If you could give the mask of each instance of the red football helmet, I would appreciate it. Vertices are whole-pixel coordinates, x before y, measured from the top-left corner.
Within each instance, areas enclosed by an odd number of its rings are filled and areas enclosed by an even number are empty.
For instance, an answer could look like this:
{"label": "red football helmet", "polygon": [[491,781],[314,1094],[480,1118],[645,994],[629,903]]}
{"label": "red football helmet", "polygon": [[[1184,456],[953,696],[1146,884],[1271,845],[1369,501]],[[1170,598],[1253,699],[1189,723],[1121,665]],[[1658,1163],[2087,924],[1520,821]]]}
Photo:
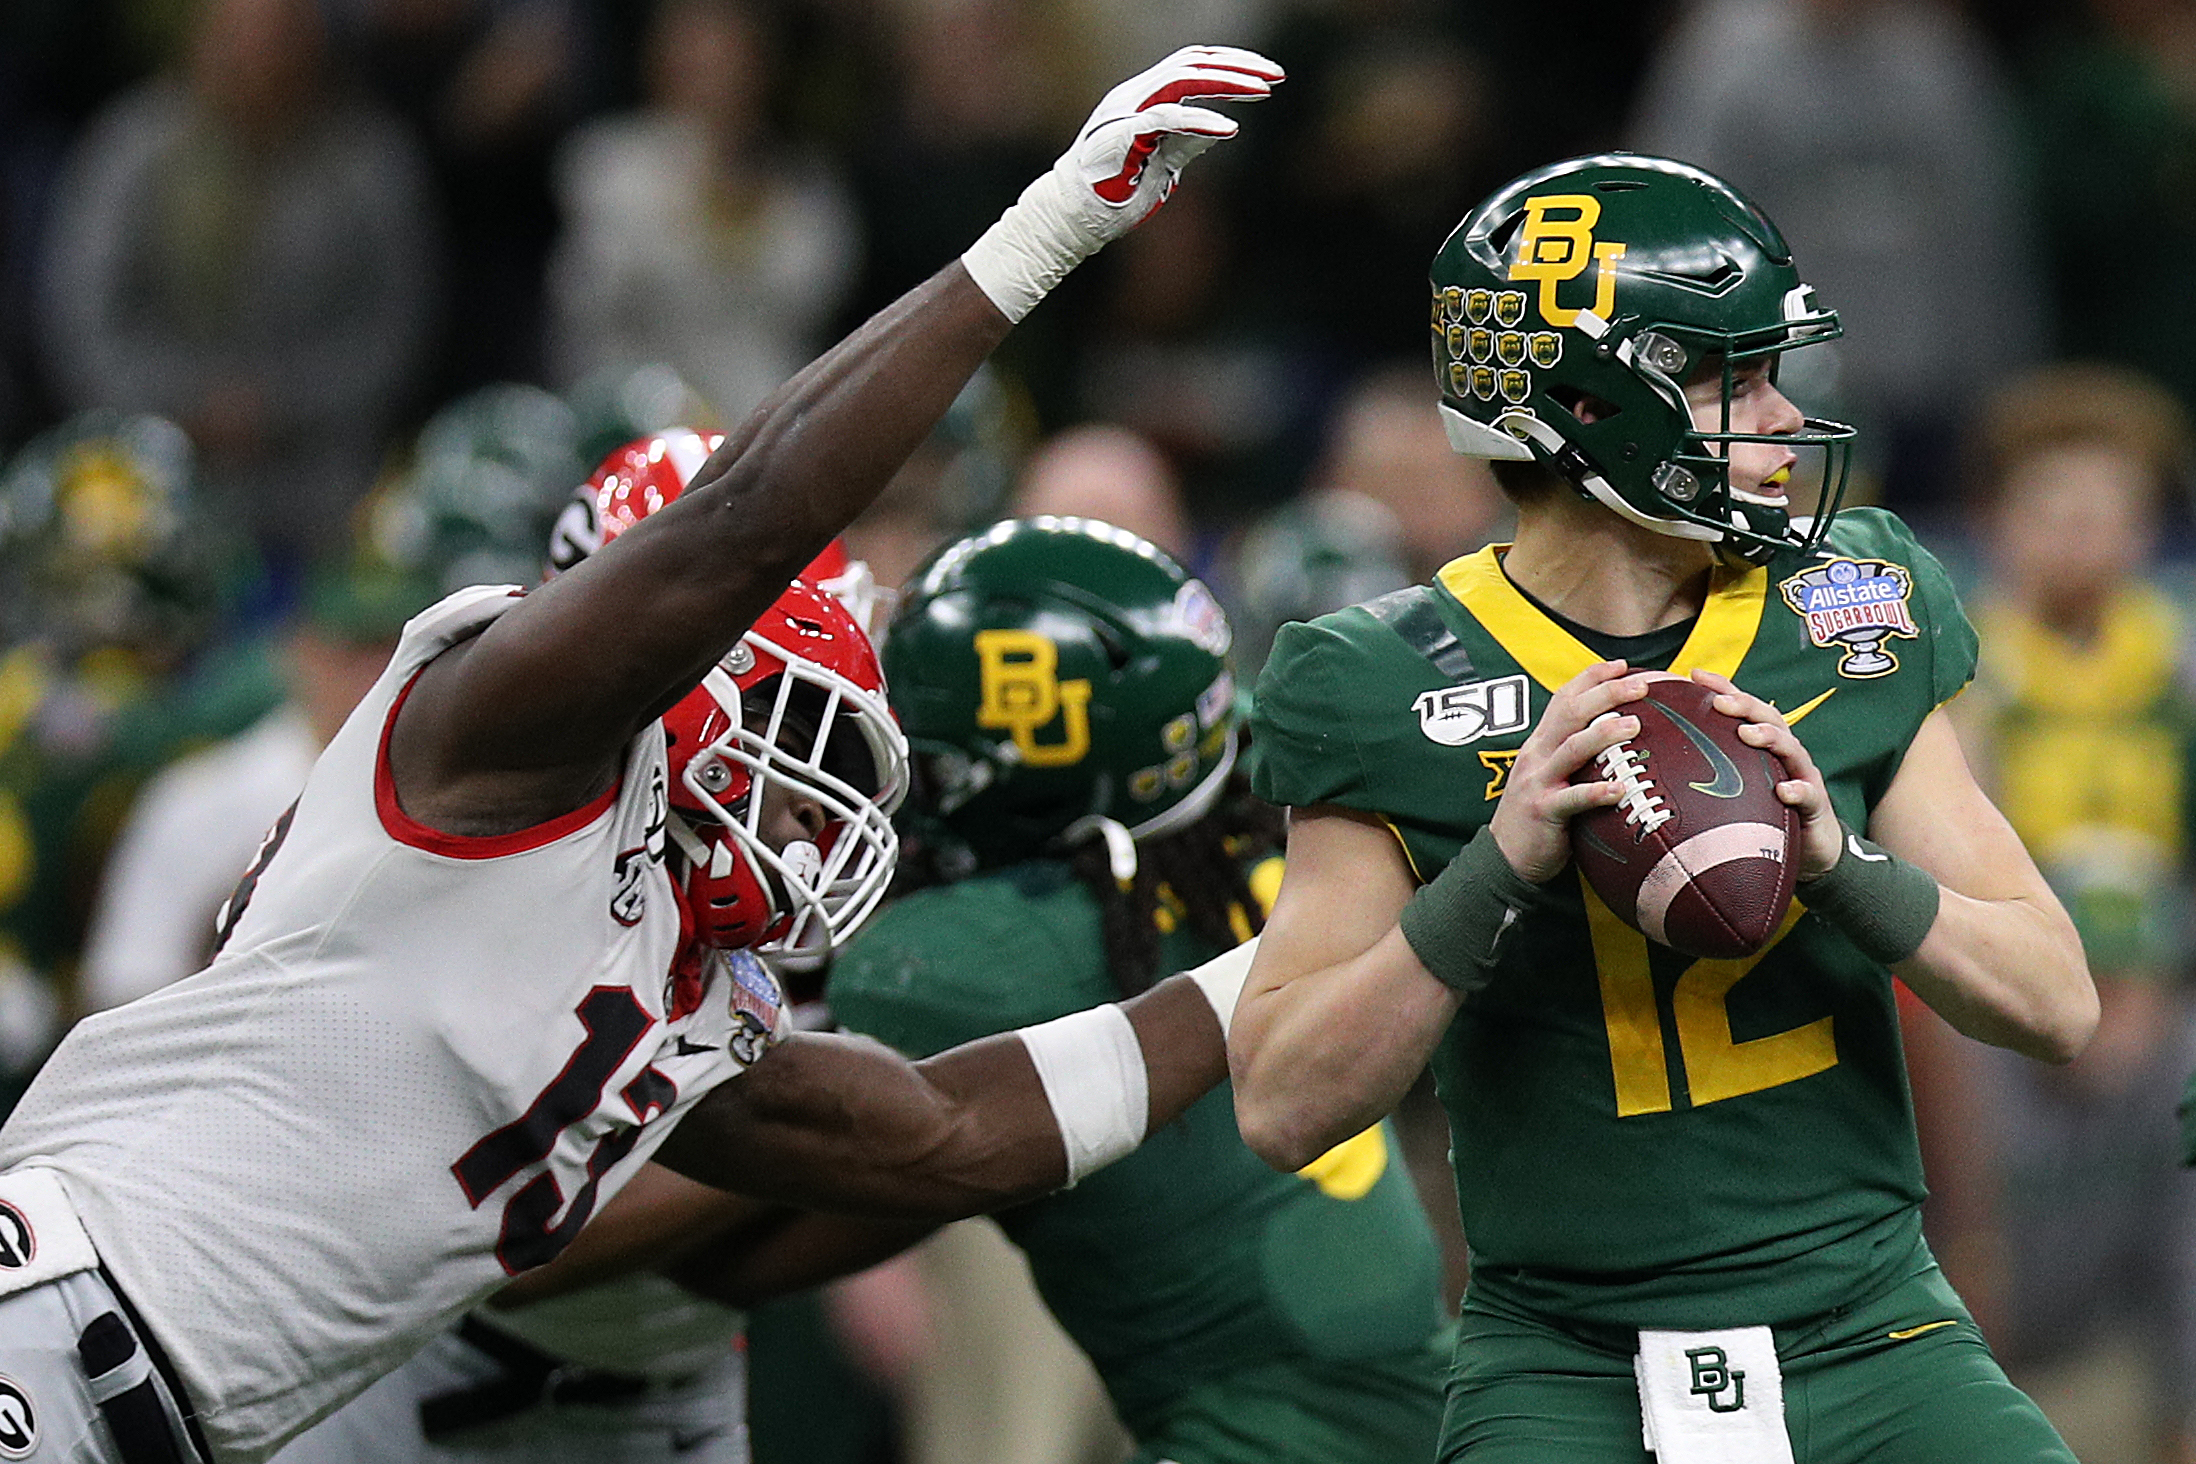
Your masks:
{"label": "red football helmet", "polygon": [[[688,865],[682,892],[695,933],[708,945],[811,958],[851,933],[880,903],[893,870],[898,844],[889,818],[907,789],[907,744],[885,700],[882,671],[865,629],[838,599],[797,579],[685,697],[664,715],[673,838]],[[627,444],[607,457],[593,479],[602,545],[676,499],[722,437],[675,429]],[[763,792],[772,785],[821,806],[829,822],[817,839],[774,849],[762,838]]]}

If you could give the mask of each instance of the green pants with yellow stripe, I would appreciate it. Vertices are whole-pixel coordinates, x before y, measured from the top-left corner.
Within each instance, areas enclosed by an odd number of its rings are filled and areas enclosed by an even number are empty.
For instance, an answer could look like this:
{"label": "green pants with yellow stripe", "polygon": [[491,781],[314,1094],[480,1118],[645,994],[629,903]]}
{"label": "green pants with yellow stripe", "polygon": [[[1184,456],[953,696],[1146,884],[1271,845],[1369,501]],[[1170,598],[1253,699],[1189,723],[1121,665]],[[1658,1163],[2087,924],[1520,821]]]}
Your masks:
{"label": "green pants with yellow stripe", "polygon": [[[2038,1408],[2008,1381],[1949,1282],[1933,1267],[1876,1298],[1802,1327],[1775,1331],[1794,1464],[1936,1464],[1967,1460],[2004,1464],[2076,1464],[2074,1456]],[[1643,1443],[1631,1348],[1613,1333],[1586,1338],[1557,1326],[1474,1310],[1467,1301],[1451,1371],[1440,1458],[1443,1464],[1654,1464]]]}

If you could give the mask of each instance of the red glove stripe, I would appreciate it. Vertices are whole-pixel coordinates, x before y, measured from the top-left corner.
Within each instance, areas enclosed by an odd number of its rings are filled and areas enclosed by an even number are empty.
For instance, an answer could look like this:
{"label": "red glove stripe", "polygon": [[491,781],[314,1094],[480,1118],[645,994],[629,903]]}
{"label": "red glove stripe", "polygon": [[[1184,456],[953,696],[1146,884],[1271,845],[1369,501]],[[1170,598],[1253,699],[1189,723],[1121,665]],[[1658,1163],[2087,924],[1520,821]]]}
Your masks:
{"label": "red glove stripe", "polygon": [[1125,204],[1133,195],[1147,163],[1164,132],[1139,134],[1127,149],[1121,170],[1113,177],[1094,184],[1093,191],[1102,201],[1115,206]]}
{"label": "red glove stripe", "polygon": [[1194,77],[1170,82],[1141,102],[1135,110],[1142,111],[1156,105],[1200,98],[1236,98],[1248,96],[1264,96],[1268,89],[1263,86],[1249,86],[1214,77]]}

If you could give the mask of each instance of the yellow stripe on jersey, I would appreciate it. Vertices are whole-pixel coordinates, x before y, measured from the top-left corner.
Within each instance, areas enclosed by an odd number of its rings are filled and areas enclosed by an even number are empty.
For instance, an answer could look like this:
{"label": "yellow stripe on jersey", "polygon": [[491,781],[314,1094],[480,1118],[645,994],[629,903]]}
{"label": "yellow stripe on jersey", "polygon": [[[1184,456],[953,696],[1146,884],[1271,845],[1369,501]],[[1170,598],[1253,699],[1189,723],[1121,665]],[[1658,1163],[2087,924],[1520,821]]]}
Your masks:
{"label": "yellow stripe on jersey", "polygon": [[1958,1325],[1958,1319],[1946,1319],[1910,1328],[1889,1331],[1886,1335],[1889,1340],[1902,1341],[1944,1328]]}
{"label": "yellow stripe on jersey", "polygon": [[[1508,580],[1499,565],[1502,546],[1489,546],[1442,567],[1436,578],[1533,679],[1551,692],[1602,659],[1547,616]],[[1668,669],[1683,676],[1698,668],[1733,677],[1759,630],[1768,584],[1766,568],[1714,569],[1709,595],[1690,635]]]}

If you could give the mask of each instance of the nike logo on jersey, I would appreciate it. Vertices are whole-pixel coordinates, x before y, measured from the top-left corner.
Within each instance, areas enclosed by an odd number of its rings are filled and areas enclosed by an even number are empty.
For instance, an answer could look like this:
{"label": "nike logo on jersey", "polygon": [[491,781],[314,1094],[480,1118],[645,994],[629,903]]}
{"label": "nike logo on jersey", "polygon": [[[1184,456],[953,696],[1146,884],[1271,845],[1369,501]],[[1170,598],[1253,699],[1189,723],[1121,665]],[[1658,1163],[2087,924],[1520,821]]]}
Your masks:
{"label": "nike logo on jersey", "polygon": [[1833,687],[1802,704],[1784,717],[1788,725],[1795,725],[1814,710],[1820,707],[1836,692],[1837,688]]}
{"label": "nike logo on jersey", "polygon": [[1902,1341],[1944,1328],[1958,1325],[1958,1319],[1946,1319],[1905,1329],[1888,1331],[1886,1335],[1889,1340]]}
{"label": "nike logo on jersey", "polygon": [[1847,848],[1852,856],[1865,862],[1886,862],[1891,856],[1887,853],[1872,854],[1866,851],[1857,834],[1847,833]]}
{"label": "nike logo on jersey", "polygon": [[1661,706],[1663,713],[1701,753],[1710,765],[1713,774],[1712,781],[1689,783],[1689,787],[1711,797],[1722,799],[1737,798],[1744,790],[1743,776],[1727,754],[1686,718],[1668,706]]}
{"label": "nike logo on jersey", "polygon": [[681,1034],[675,1037],[674,1056],[681,1056],[705,1054],[719,1050],[716,1046],[691,1042],[685,1035]]}

